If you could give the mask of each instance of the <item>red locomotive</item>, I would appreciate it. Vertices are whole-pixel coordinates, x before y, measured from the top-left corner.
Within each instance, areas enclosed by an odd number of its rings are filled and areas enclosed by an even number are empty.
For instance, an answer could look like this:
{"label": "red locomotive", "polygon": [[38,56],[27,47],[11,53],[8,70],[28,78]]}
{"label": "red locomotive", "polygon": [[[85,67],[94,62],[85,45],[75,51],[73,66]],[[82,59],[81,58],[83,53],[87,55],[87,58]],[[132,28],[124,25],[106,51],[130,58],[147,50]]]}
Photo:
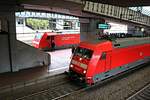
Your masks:
{"label": "red locomotive", "polygon": [[53,42],[55,44],[55,48],[62,48],[69,47],[71,45],[79,44],[80,40],[80,34],[78,33],[62,34],[54,32],[46,32],[43,34],[37,33],[35,36],[34,40],[32,41],[32,45],[36,48],[44,49],[48,49],[51,48]]}
{"label": "red locomotive", "polygon": [[85,42],[81,42],[75,51],[69,66],[69,76],[74,79],[78,79],[85,82],[85,83],[90,84],[90,85],[107,78],[113,76],[117,74],[135,67],[139,65],[147,62],[150,61],[150,38],[138,38],[134,39],[128,38],[130,39],[119,40],[115,40],[118,42],[107,41],[109,40],[104,40],[97,42],[93,43]]}

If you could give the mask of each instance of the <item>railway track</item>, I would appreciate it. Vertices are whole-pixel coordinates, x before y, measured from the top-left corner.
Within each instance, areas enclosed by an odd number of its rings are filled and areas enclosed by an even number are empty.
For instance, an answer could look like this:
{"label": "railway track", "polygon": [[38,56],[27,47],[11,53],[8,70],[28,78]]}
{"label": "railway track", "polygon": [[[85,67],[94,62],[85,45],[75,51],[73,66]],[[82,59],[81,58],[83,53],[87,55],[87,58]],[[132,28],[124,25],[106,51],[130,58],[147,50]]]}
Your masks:
{"label": "railway track", "polygon": [[[71,95],[77,94],[92,88],[97,86],[99,87],[100,85],[100,87],[106,84],[115,79],[119,80],[120,79],[123,77],[125,77],[130,74],[128,73],[133,73],[134,70],[139,68],[143,66],[144,65],[140,66],[134,69],[122,73],[112,77],[104,80],[94,85],[89,87],[85,87],[75,84],[74,83],[69,81],[66,77],[65,75],[57,76],[58,77],[56,81],[56,77],[50,78],[52,80],[49,80],[46,84],[48,88],[43,90],[41,90],[38,92],[32,92],[28,93],[28,94],[24,94],[24,93],[24,91],[11,95],[12,96],[14,97],[10,99],[5,98],[1,98],[1,100],[54,100],[65,97],[71,94],[73,94]],[[33,90],[30,87],[26,89],[30,89],[31,89],[31,91]],[[22,95],[19,93],[23,93],[24,95]],[[37,88],[39,87],[33,86]],[[9,94],[7,97],[10,96]],[[20,94],[18,96],[18,93]],[[27,90],[29,91],[30,91],[30,90]]]}
{"label": "railway track", "polygon": [[150,84],[149,84],[142,89],[127,99],[128,100],[150,100]]}
{"label": "railway track", "polygon": [[103,86],[105,83],[109,83],[108,82],[113,80],[116,79],[118,80],[119,79],[122,77],[124,77],[124,75],[127,75],[140,67],[142,66],[140,66],[136,68],[122,73],[112,77],[104,80],[94,85],[89,87],[85,87],[81,85],[74,84],[73,82],[67,81],[54,87],[50,88],[46,90],[31,94],[32,95],[23,96],[25,97],[18,98],[15,100],[54,100],[62,98],[67,96],[71,94],[73,95],[78,94],[89,89],[99,86]]}
{"label": "railway track", "polygon": [[73,82],[65,82],[65,83],[55,87],[51,88],[47,90],[42,91],[35,93],[34,93],[30,95],[25,96],[20,98],[15,99],[17,100],[55,100],[61,98],[70,94],[74,92],[75,91],[77,91],[83,88],[84,87],[71,83]]}

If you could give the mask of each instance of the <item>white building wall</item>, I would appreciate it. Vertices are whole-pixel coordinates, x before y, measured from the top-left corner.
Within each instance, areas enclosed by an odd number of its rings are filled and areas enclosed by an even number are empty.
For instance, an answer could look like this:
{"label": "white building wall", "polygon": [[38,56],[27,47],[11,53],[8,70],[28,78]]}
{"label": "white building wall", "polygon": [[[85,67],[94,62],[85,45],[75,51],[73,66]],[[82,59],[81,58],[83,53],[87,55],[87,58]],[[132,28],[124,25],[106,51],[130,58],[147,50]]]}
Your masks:
{"label": "white building wall", "polygon": [[57,19],[56,22],[56,29],[63,30],[63,28],[64,20],[61,20]]}
{"label": "white building wall", "polygon": [[104,30],[104,33],[108,32],[109,33],[127,33],[128,32],[128,28],[127,25],[113,22],[108,22],[109,25],[110,23],[111,28],[109,29]]}
{"label": "white building wall", "polygon": [[44,52],[39,50],[24,43],[20,41],[17,41],[17,53],[16,62],[15,66],[19,69],[17,70],[24,69],[40,66],[47,65],[51,64],[50,63],[50,55],[48,53],[44,53]]}

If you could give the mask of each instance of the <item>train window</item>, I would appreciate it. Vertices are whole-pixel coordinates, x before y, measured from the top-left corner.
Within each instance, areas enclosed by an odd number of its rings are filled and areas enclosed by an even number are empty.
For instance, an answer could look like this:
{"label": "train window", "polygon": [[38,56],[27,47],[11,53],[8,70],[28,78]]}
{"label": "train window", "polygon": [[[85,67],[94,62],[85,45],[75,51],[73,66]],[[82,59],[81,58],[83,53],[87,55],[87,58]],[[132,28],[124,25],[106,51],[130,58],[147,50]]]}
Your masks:
{"label": "train window", "polygon": [[102,60],[106,59],[106,52],[103,52],[100,59]]}
{"label": "train window", "polygon": [[80,27],[80,22],[78,22],[78,27]]}
{"label": "train window", "polygon": [[78,47],[78,49],[77,47],[74,54],[85,58],[90,59],[92,57],[93,51],[85,48]]}
{"label": "train window", "polygon": [[63,29],[72,29],[72,25],[73,26],[71,21],[69,21],[65,20],[64,23],[63,27],[65,28]]}
{"label": "train window", "polygon": [[85,49],[85,53],[84,54],[85,56],[83,57],[87,58],[91,58],[93,53],[94,52],[88,49]]}
{"label": "train window", "polygon": [[41,39],[42,35],[38,33],[38,34],[35,35],[36,40],[37,39]]}

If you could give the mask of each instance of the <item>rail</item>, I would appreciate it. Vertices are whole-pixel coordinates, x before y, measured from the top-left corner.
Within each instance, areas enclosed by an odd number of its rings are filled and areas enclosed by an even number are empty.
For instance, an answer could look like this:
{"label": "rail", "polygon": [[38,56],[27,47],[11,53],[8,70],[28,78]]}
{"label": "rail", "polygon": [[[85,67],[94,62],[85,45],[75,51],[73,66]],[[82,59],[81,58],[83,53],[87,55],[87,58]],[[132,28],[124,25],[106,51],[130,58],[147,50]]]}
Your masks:
{"label": "rail", "polygon": [[58,99],[63,98],[69,95],[75,95],[90,89],[93,88],[97,87],[102,86],[109,82],[112,82],[112,80],[118,80],[126,75],[130,74],[137,69],[142,67],[143,66],[139,66],[139,67],[129,70],[120,74],[114,76],[110,78],[104,80],[96,84],[89,87],[84,87],[84,85],[80,85],[69,82],[69,81],[58,85],[55,87],[50,88],[46,90],[35,93],[21,97],[22,98],[18,98],[15,100],[26,100],[30,99],[29,100],[33,99],[40,100],[47,99],[54,100]]}
{"label": "rail", "polygon": [[150,84],[147,85],[143,88],[128,98],[127,100],[149,100],[150,98]]}

